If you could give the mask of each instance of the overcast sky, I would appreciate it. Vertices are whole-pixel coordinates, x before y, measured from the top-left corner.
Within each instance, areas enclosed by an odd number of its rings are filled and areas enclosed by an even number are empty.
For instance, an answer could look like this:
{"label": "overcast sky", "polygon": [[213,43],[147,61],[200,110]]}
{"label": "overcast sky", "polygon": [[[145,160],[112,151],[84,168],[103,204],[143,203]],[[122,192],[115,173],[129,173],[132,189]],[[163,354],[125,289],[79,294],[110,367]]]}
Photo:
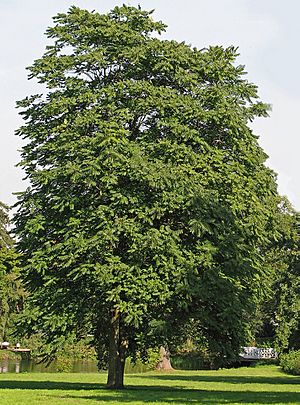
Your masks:
{"label": "overcast sky", "polygon": [[287,196],[296,209],[300,210],[300,160],[298,156],[300,151],[299,125],[300,107],[300,76],[299,72],[300,58],[299,48],[300,28],[299,20],[300,12],[300,0],[142,0],[138,1],[88,0],[0,0],[0,32],[1,44],[0,77],[1,88],[0,95],[1,126],[0,145],[0,200],[9,204],[15,203],[15,198],[12,193],[23,190],[26,186],[20,169],[15,167],[19,159],[18,151],[22,143],[13,133],[22,123],[15,108],[15,102],[27,95],[41,91],[33,81],[28,81],[25,68],[42,55],[47,41],[44,33],[47,27],[52,24],[51,17],[58,13],[66,11],[72,4],[91,10],[95,9],[101,13],[106,12],[115,6],[124,3],[135,6],[139,4],[145,9],[155,9],[154,18],[164,22],[169,26],[165,37],[187,42],[199,48],[211,45],[238,46],[240,52],[239,63],[246,65],[249,79],[258,85],[261,99],[273,105],[270,118],[259,119],[253,124],[254,131],[260,138],[260,143],[269,156],[267,163],[278,175],[279,192]]}

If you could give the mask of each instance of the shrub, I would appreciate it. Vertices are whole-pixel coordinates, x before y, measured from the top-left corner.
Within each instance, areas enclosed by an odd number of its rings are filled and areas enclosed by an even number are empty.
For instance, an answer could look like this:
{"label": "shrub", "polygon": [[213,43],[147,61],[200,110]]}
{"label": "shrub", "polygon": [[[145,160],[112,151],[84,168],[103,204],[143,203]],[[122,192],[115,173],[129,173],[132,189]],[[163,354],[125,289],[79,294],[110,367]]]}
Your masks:
{"label": "shrub", "polygon": [[61,358],[57,359],[54,365],[54,368],[55,372],[60,372],[58,373],[65,372],[71,372],[72,370],[72,360],[69,358]]}
{"label": "shrub", "polygon": [[285,372],[296,375],[300,375],[300,350],[296,350],[298,351],[291,351],[287,354],[283,354],[280,359],[280,365]]}
{"label": "shrub", "polygon": [[211,354],[204,350],[200,351],[182,352],[172,355],[171,360],[172,365],[175,369],[192,370],[218,369],[220,367],[220,363],[219,359],[215,357]]}
{"label": "shrub", "polygon": [[150,348],[143,354],[139,352],[138,352],[134,359],[133,357],[129,358],[129,362],[128,363],[130,362],[131,366],[132,367],[128,366],[129,369],[134,368],[132,371],[139,369],[140,371],[141,372],[155,370],[158,363],[160,359],[160,353],[159,348],[156,349]]}

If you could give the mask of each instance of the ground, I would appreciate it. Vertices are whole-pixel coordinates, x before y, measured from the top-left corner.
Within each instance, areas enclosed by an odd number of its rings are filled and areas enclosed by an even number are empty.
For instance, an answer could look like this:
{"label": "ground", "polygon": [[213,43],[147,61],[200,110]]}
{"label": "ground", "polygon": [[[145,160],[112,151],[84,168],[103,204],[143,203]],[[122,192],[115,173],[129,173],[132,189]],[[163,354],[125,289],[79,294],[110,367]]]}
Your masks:
{"label": "ground", "polygon": [[129,404],[160,404],[219,404],[300,404],[300,378],[284,374],[277,366],[263,366],[255,367],[214,371],[189,371],[155,372],[126,375],[125,382],[127,388],[123,391],[110,391],[105,388],[106,374],[88,373],[84,374],[58,373],[34,373],[12,374],[0,374],[0,405],[72,405]]}

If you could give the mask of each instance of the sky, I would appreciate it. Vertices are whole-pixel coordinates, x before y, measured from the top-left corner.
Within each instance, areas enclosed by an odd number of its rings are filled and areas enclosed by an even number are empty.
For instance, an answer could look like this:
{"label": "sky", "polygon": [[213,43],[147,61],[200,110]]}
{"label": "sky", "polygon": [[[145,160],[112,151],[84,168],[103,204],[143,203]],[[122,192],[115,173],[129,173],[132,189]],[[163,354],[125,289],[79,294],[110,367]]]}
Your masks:
{"label": "sky", "polygon": [[20,161],[19,151],[23,142],[13,133],[23,123],[15,107],[15,102],[31,94],[40,93],[44,91],[33,81],[28,81],[26,68],[36,59],[42,56],[48,41],[44,34],[47,27],[52,24],[52,17],[60,12],[65,12],[72,4],[87,9],[105,13],[117,5],[127,4],[149,10],[155,9],[154,18],[162,21],[168,25],[167,33],[163,37],[185,42],[201,49],[212,45],[235,46],[239,48],[240,55],[237,63],[245,65],[249,80],[257,85],[261,99],[273,106],[269,118],[259,118],[252,125],[253,130],[259,137],[259,142],[269,157],[266,164],[278,174],[279,193],[287,196],[296,209],[300,211],[300,141],[299,132],[300,100],[300,76],[299,72],[300,58],[299,46],[300,30],[299,18],[300,12],[300,0],[196,0],[141,0],[137,1],[89,0],[0,0],[0,36],[1,46],[0,69],[0,100],[1,122],[0,145],[0,200],[10,205],[17,201],[14,193],[25,189],[27,184],[20,168],[15,166]]}

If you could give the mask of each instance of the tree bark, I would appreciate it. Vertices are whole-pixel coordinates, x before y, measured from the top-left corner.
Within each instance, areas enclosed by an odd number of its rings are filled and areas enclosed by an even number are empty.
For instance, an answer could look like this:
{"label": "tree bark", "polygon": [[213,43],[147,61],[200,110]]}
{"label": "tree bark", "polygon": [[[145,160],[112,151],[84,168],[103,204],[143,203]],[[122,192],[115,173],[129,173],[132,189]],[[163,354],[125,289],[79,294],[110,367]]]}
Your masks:
{"label": "tree bark", "polygon": [[160,346],[160,360],[158,364],[157,365],[157,370],[173,370],[173,368],[171,364],[170,355],[170,353],[167,347]]}
{"label": "tree bark", "polygon": [[107,386],[111,389],[124,389],[124,374],[126,355],[127,344],[126,341],[122,340],[120,330],[120,313],[116,310],[113,314],[111,321],[110,329],[109,342],[109,352],[108,373]]}

